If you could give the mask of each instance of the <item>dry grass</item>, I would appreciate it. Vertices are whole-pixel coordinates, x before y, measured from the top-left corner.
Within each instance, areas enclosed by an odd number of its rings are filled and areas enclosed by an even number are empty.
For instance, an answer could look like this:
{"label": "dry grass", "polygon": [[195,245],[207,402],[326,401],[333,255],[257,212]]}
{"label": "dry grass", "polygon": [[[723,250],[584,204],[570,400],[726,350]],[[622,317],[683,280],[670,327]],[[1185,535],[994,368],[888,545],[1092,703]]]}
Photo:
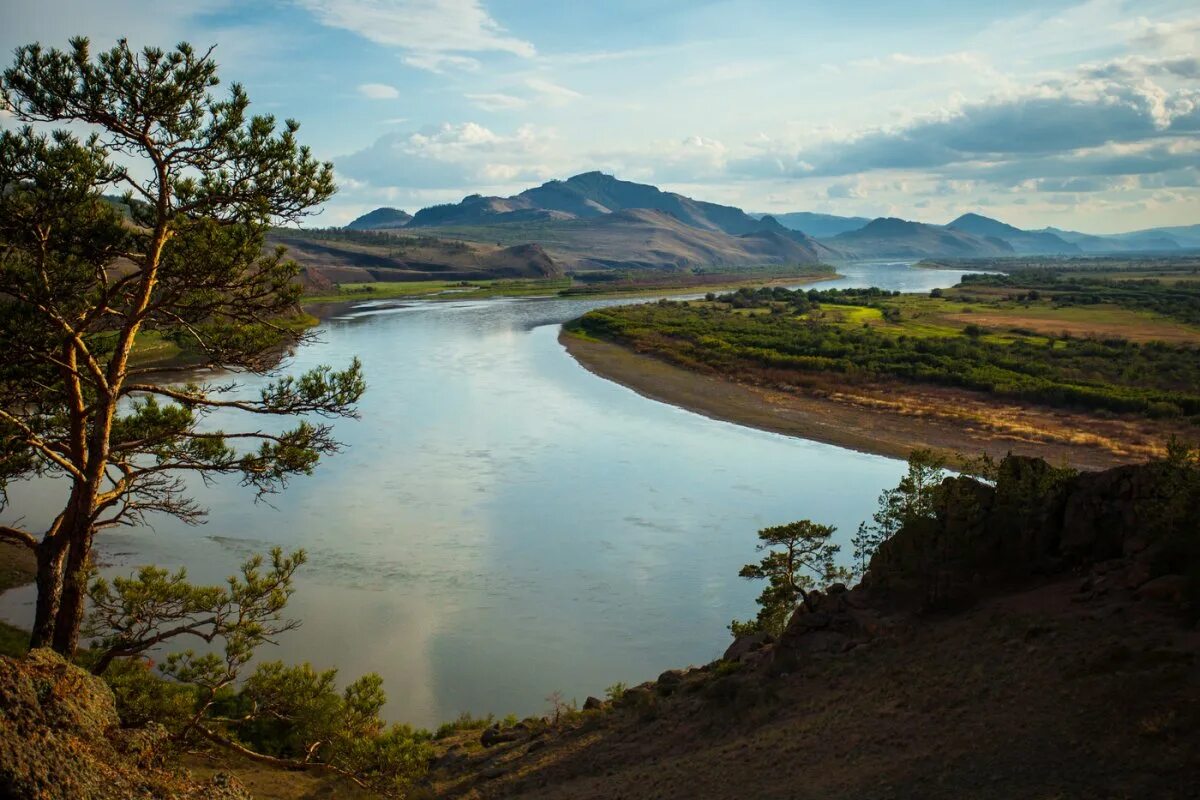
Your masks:
{"label": "dry grass", "polygon": [[1094,415],[1014,402],[1001,402],[977,392],[942,387],[901,384],[848,384],[835,382],[830,376],[815,376],[804,386],[784,384],[796,377],[789,372],[763,370],[738,382],[669,364],[607,342],[585,340],[564,333],[561,341],[585,368],[652,398],[716,418],[754,427],[874,453],[904,458],[916,448],[932,448],[948,454],[976,455],[984,451],[997,458],[1011,452],[1042,457],[1053,463],[1066,463],[1082,469],[1098,469],[1146,460],[1163,453],[1163,444],[1172,433],[1185,433],[1182,422],[1107,415]]}

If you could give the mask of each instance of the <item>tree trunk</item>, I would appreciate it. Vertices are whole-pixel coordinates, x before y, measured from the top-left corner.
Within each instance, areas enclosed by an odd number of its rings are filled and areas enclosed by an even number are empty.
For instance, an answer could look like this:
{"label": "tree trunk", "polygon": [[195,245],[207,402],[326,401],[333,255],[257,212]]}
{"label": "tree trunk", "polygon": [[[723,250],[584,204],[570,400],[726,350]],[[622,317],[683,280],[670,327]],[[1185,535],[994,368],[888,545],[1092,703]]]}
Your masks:
{"label": "tree trunk", "polygon": [[80,629],[84,615],[87,592],[87,567],[94,534],[90,521],[66,532],[70,544],[62,577],[61,597],[55,620],[52,644],[53,649],[67,659],[73,659],[77,648]]}
{"label": "tree trunk", "polygon": [[49,646],[53,640],[56,618],[60,603],[63,585],[63,563],[66,553],[65,540],[57,537],[45,539],[36,549],[37,567],[36,581],[37,591],[37,599],[32,633],[30,643],[31,648]]}

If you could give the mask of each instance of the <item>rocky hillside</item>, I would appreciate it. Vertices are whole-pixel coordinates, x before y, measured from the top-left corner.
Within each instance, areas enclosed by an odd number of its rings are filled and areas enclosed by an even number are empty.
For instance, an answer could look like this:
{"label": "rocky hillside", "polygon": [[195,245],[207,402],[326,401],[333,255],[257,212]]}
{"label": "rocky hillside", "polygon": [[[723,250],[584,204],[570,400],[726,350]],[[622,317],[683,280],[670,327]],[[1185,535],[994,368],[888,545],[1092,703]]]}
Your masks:
{"label": "rocky hillside", "polygon": [[1194,777],[1200,770],[1200,632],[1196,625],[1200,551],[1196,474],[1163,463],[1071,476],[1036,459],[1008,458],[991,482],[955,477],[942,484],[932,518],[901,529],[872,560],[866,580],[851,590],[839,584],[812,594],[777,641],[762,633],[736,640],[717,663],[665,672],[654,680],[588,702],[555,725],[533,720],[460,738],[434,763],[433,782],[439,796],[473,798],[832,798],[1195,797]]}
{"label": "rocky hillside", "polygon": [[506,247],[490,243],[467,242],[378,231],[311,231],[278,229],[268,237],[268,245],[285,245],[289,256],[301,265],[301,278],[308,288],[318,291],[329,290],[334,284],[385,281],[456,280],[482,280],[500,278],[554,278],[563,276],[563,267],[537,244],[520,244]]}

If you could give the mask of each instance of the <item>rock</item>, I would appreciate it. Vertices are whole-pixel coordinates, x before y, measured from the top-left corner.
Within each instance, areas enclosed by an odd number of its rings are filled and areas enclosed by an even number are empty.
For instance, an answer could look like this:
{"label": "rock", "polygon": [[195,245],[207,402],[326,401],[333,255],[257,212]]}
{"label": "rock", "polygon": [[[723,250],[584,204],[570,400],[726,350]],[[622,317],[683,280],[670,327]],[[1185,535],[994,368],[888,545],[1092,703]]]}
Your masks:
{"label": "rock", "polygon": [[1123,543],[1123,553],[1127,558],[1138,554],[1144,551],[1149,546],[1147,540],[1139,536],[1128,536]]}
{"label": "rock", "polygon": [[500,733],[500,728],[499,723],[496,723],[483,730],[480,736],[480,743],[484,748],[488,748],[496,744],[496,740]]}
{"label": "rock", "polygon": [[684,677],[684,672],[681,670],[667,670],[660,675],[655,683],[657,691],[661,694],[668,695],[675,691],[682,684]]}
{"label": "rock", "polygon": [[583,705],[583,710],[588,711],[602,709],[604,705],[603,701],[593,696],[588,696]]}
{"label": "rock", "polygon": [[167,733],[160,725],[121,730],[113,694],[104,682],[66,661],[50,650],[36,649],[20,660],[0,656],[0,797],[31,798],[42,800],[125,800],[129,798],[185,797],[189,800],[251,800],[239,781],[222,773],[202,784],[164,767],[162,755]]}
{"label": "rock", "polygon": [[774,642],[774,637],[766,631],[760,631],[755,633],[739,636],[732,642],[721,658],[727,661],[737,661],[747,654],[760,649],[765,645]]}
{"label": "rock", "polygon": [[635,707],[644,703],[653,695],[649,683],[638,686],[627,688],[622,695],[620,701],[615,704],[624,707]]}
{"label": "rock", "polygon": [[533,753],[545,748],[548,742],[544,739],[537,739],[530,743],[526,750],[527,753]]}
{"label": "rock", "polygon": [[813,612],[808,612],[803,607],[794,614],[787,627],[783,636],[784,639],[803,632],[825,628],[829,626],[831,619],[830,614],[819,611]]}
{"label": "rock", "polygon": [[514,727],[506,729],[502,729],[499,722],[494,724],[482,732],[480,738],[480,742],[483,747],[488,748],[501,744],[516,741],[527,738],[527,731],[523,728]]}
{"label": "rock", "polygon": [[790,648],[794,653],[813,654],[834,654],[848,651],[855,645],[849,644],[854,641],[845,634],[827,630],[815,630],[789,643]]}
{"label": "rock", "polygon": [[1127,568],[1125,574],[1124,583],[1127,589],[1136,589],[1151,580],[1152,576],[1150,566],[1144,562],[1136,561]]}
{"label": "rock", "polygon": [[1186,575],[1170,574],[1155,578],[1145,583],[1138,588],[1136,593],[1139,598],[1160,602],[1181,603],[1186,600],[1189,587],[1189,579]]}

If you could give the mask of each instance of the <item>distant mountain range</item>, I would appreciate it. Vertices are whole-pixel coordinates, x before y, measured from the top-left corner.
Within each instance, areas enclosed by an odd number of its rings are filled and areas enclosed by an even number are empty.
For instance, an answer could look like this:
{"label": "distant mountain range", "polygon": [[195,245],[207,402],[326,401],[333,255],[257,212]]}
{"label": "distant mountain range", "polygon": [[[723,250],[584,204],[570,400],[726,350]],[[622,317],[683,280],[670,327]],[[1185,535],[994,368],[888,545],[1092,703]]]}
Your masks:
{"label": "distant mountain range", "polygon": [[880,218],[871,221],[861,228],[839,234],[828,240],[834,247],[852,257],[863,258],[921,258],[938,256],[975,257],[994,257],[1014,254],[1014,248],[1003,239],[978,235],[967,231],[892,218]]}
{"label": "distant mountain range", "polygon": [[781,224],[794,230],[801,231],[812,237],[821,238],[832,237],[842,233],[859,229],[871,222],[871,218],[861,217],[847,217],[827,214],[808,212],[791,212],[774,215],[760,214],[753,215],[760,218],[768,216],[772,216]]}
{"label": "distant mountain range", "polygon": [[800,263],[846,259],[950,257],[956,258],[1176,251],[1200,247],[1200,225],[1153,229],[1113,235],[1094,235],[1056,229],[1026,230],[971,212],[943,226],[891,218],[872,219],[803,212],[774,215],[750,214],[736,207],[701,201],[650,185],[624,181],[600,172],[587,172],[562,180],[554,180],[509,197],[470,195],[458,203],[431,206],[411,216],[397,209],[379,208],[349,223],[350,229],[386,231],[420,229],[427,235],[510,245],[535,242],[566,270],[617,268],[682,269]]}

